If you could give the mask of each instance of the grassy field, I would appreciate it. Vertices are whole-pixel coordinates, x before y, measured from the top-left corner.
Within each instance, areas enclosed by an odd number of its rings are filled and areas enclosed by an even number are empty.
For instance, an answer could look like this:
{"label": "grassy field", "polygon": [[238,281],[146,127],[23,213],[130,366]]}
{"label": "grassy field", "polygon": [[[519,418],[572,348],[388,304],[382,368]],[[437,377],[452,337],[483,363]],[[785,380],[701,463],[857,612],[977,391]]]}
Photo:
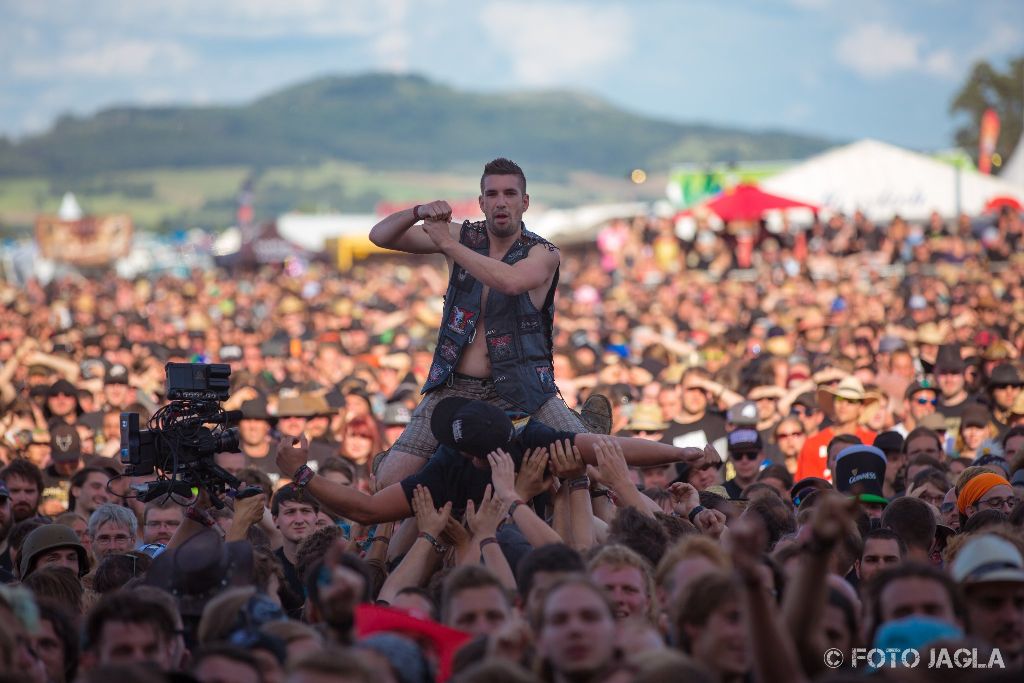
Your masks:
{"label": "grassy field", "polygon": [[[83,179],[28,178],[0,179],[0,232],[7,237],[26,236],[39,213],[56,213],[64,192],[74,192],[84,211],[91,214],[128,213],[140,228],[150,230],[174,230],[193,227],[217,229],[233,223],[237,192],[247,177],[254,178],[256,217],[264,221],[289,210],[356,213],[371,212],[380,201],[408,202],[439,198],[459,200],[475,198],[478,175],[440,174],[371,171],[360,166],[341,162],[328,162],[318,166],[253,169],[242,167],[221,167],[201,169],[151,169],[97,174]],[[624,178],[610,178],[581,173],[572,175],[565,185],[530,183],[529,190],[535,206],[561,207],[600,201],[629,201],[663,197],[665,178],[652,178],[644,186],[634,186]]]}

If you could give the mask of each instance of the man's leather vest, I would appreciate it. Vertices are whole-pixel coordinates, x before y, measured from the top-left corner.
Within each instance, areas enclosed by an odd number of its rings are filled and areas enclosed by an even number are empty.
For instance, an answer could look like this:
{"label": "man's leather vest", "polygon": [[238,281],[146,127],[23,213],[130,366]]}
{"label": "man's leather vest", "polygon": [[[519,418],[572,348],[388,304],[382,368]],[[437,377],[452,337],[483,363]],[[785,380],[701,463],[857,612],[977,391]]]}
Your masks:
{"label": "man's leather vest", "polygon": [[[533,303],[528,292],[510,297],[492,288],[488,294],[486,309],[486,342],[495,390],[498,395],[524,412],[532,414],[556,392],[552,361],[552,332],[554,312],[554,295],[558,280],[557,269],[540,311]],[[465,347],[478,331],[483,284],[457,263],[453,262],[437,345],[428,378],[421,392],[425,393],[445,383],[457,365]],[[485,256],[489,256],[489,237],[485,223],[465,221],[460,232],[460,243]],[[510,248],[501,262],[511,265],[525,258],[534,246],[553,249],[553,245],[524,227],[520,238]]]}

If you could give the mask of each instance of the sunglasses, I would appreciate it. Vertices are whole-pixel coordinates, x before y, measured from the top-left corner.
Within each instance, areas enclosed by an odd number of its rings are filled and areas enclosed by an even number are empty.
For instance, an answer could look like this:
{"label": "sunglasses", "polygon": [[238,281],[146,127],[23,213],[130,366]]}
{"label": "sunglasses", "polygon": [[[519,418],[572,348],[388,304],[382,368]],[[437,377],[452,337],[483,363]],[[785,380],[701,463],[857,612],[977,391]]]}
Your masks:
{"label": "sunglasses", "polygon": [[937,399],[916,398],[915,400],[917,404],[922,405],[937,405]]}
{"label": "sunglasses", "polygon": [[791,409],[792,413],[800,417],[809,417],[814,415],[817,413],[817,409],[809,408],[802,406],[796,406]]}
{"label": "sunglasses", "polygon": [[731,457],[735,460],[757,460],[760,456],[760,452],[755,452],[746,451],[742,452],[731,452]]}

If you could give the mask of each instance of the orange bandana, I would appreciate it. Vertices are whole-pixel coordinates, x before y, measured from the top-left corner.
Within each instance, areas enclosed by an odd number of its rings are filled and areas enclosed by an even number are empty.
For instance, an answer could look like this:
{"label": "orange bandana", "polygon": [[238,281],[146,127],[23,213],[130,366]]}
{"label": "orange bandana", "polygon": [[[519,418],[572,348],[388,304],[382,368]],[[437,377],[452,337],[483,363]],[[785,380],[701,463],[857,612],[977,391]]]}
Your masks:
{"label": "orange bandana", "polygon": [[961,491],[957,499],[957,505],[958,509],[961,514],[966,514],[967,508],[974,504],[987,492],[992,488],[999,485],[1005,485],[1010,486],[1010,483],[1004,478],[994,473],[988,472],[976,476],[967,482]]}

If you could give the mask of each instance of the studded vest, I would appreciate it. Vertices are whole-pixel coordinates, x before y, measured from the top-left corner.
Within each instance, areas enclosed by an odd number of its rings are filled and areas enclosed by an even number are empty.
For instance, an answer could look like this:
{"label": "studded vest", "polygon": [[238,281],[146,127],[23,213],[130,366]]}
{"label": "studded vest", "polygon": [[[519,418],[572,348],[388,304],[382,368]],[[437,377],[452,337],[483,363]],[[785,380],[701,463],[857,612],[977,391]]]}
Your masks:
{"label": "studded vest", "polygon": [[[552,332],[554,312],[554,295],[558,280],[557,269],[540,311],[533,303],[528,292],[509,297],[492,288],[488,294],[486,309],[486,344],[492,372],[491,377],[497,394],[526,413],[533,413],[556,392],[552,361]],[[422,394],[446,383],[457,364],[465,347],[478,331],[483,284],[461,266],[454,262],[445,298],[443,316],[433,361]],[[484,256],[489,255],[489,237],[485,223],[465,221],[460,232],[460,243]],[[521,236],[503,257],[502,262],[511,265],[527,257],[529,250],[538,245],[554,248],[549,242],[524,228]]]}

